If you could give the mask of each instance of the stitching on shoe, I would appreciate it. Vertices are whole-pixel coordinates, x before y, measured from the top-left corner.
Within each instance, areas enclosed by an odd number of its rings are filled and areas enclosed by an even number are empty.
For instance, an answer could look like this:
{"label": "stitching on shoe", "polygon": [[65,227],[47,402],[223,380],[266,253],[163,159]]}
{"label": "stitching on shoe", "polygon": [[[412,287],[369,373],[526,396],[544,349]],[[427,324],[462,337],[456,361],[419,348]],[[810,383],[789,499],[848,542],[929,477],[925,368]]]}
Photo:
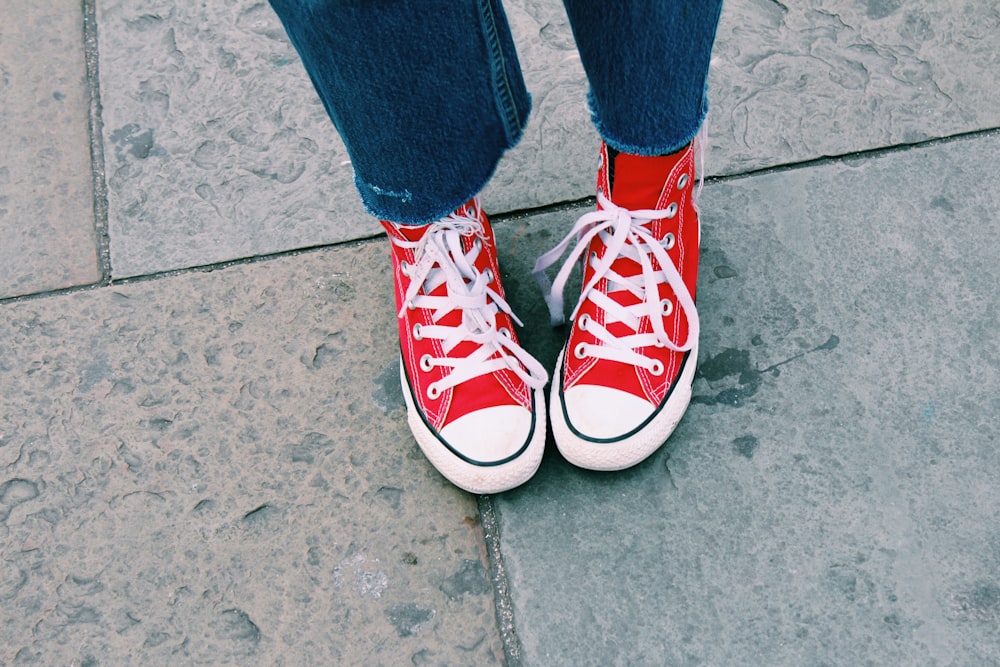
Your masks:
{"label": "stitching on shoe", "polygon": [[[532,393],[529,387],[518,378],[510,370],[500,370],[494,372],[497,379],[510,396],[514,400],[527,409],[532,403]],[[506,294],[503,288],[496,248],[495,238],[491,229],[487,232],[484,225],[484,243],[490,243],[495,252],[487,252],[483,251],[490,269],[493,273],[497,290],[501,297],[506,300]],[[497,315],[498,319],[501,315],[515,341],[519,343],[514,330],[514,323],[511,318],[501,311]],[[524,391],[519,391],[522,386]]]}
{"label": "stitching on shoe", "polygon": [[[513,461],[520,457],[529,447],[535,435],[538,424],[537,420],[538,412],[535,402],[535,393],[532,392],[529,407],[531,414],[531,422],[527,436],[519,449],[509,457],[496,461],[485,462],[470,458],[449,444],[446,440],[442,438],[438,429],[428,422],[423,412],[418,410],[418,416],[436,441],[443,446],[451,453],[466,463],[477,466],[487,468],[499,466]],[[413,385],[408,371],[404,364],[404,370],[407,387],[411,397],[414,397]]]}
{"label": "stitching on shoe", "polygon": [[[450,388],[440,394],[436,402],[440,409],[432,409],[427,396],[421,390],[410,392],[420,413],[427,416],[435,431],[441,428],[450,408],[452,395]],[[419,317],[409,313],[404,318],[405,328],[411,329],[415,318],[422,326],[430,324],[432,319],[426,310],[422,309]],[[419,369],[419,360],[412,339],[407,348],[408,364],[404,364],[406,368]],[[443,349],[439,341],[430,339],[430,344],[435,355],[443,355]],[[412,265],[416,254],[410,250],[400,249],[404,259]],[[397,268],[401,276],[406,279],[406,283],[398,282],[404,296],[408,288],[410,280]],[[439,369],[435,369],[438,376],[443,372]],[[412,338],[412,333],[408,330],[406,335]],[[417,313],[416,309],[410,313]],[[438,380],[436,376],[432,382]]]}
{"label": "stitching on shoe", "polygon": [[[565,401],[559,401],[565,423],[568,429],[576,436],[582,440],[597,444],[613,444],[629,438],[639,433],[659,415],[665,408],[675,389],[680,385],[675,381],[670,383],[664,396],[658,403],[655,409],[647,419],[627,433],[611,438],[596,438],[583,434],[574,426],[566,408]],[[680,366],[681,370],[677,377],[678,380],[683,373],[683,369],[691,357],[691,350],[683,352],[683,359]],[[565,393],[565,386],[561,384],[559,393]]]}

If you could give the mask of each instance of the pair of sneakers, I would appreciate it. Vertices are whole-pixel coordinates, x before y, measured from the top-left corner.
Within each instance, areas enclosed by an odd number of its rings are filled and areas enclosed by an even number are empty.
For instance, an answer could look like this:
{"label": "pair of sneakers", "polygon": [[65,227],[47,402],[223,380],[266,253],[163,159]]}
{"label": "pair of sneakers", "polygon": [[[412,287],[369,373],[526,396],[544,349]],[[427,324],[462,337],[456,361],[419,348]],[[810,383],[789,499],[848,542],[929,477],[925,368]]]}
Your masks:
{"label": "pair of sneakers", "polygon": [[[694,301],[700,236],[694,189],[694,144],[672,155],[649,158],[614,152],[603,144],[597,180],[597,210],[581,217],[561,243],[538,259],[534,273],[545,293],[553,324],[563,322],[563,289],[577,261],[583,266],[583,289],[571,316],[571,328],[552,377],[548,421],[544,389],[549,379],[542,365],[519,345],[513,324],[521,325],[504,297],[493,230],[476,199],[431,225],[409,226],[383,222],[391,243],[401,351],[400,372],[409,426],[426,457],[452,483],[472,493],[496,493],[520,485],[533,475],[541,462],[549,420],[558,450],[570,463],[592,470],[618,470],[637,464],[656,451],[673,431],[688,406],[697,355],[699,323]],[[570,250],[552,283],[544,272]]]}

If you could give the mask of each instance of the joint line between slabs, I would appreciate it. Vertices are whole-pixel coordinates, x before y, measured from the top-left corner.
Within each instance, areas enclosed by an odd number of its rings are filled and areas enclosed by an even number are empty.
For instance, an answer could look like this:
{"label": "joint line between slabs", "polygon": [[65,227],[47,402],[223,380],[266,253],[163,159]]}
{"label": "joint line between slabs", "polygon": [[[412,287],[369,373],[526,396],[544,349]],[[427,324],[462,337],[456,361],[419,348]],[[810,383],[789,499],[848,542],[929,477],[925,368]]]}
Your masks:
{"label": "joint line between slabs", "polygon": [[494,593],[494,601],[496,620],[504,653],[505,667],[520,667],[522,663],[522,646],[516,631],[509,582],[503,561],[500,542],[499,525],[496,510],[491,496],[483,495],[478,498],[481,524],[490,567],[490,578]]}
{"label": "joint line between slabs", "polygon": [[[91,85],[91,136],[94,185],[95,227],[97,233],[102,276],[100,282],[1,298],[0,305],[111,286],[164,278],[192,272],[210,272],[231,267],[317,251],[368,244],[383,238],[382,234],[343,241],[240,258],[208,264],[161,271],[118,279],[112,279],[109,246],[107,192],[104,168],[102,129],[99,94],[96,88],[97,65],[96,56],[96,25],[93,0],[83,0],[88,77]],[[841,162],[854,158],[874,158],[899,152],[980,137],[1000,136],[1000,126],[929,139],[918,142],[869,149],[833,156],[828,156],[738,173],[707,177],[706,184],[722,183],[760,175]],[[490,215],[494,222],[508,222],[532,216],[567,210],[595,203],[593,196],[524,209],[519,209]]]}
{"label": "joint line between slabs", "polygon": [[100,78],[96,0],[82,0],[81,6],[83,19],[83,38],[88,100],[88,129],[90,144],[93,212],[98,266],[101,276],[100,284],[109,285],[112,279],[112,270],[110,252],[109,217],[108,197],[103,138],[102,108],[100,94]]}

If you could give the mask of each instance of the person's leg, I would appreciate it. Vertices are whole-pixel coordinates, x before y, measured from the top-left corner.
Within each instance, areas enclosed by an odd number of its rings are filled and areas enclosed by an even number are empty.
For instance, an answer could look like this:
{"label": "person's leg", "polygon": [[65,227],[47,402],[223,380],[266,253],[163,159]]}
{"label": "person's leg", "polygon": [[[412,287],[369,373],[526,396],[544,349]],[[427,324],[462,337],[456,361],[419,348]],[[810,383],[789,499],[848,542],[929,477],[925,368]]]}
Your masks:
{"label": "person's leg", "polygon": [[630,0],[626,2],[593,2],[589,0],[564,0],[578,48],[590,85],[589,99],[594,123],[603,140],[616,151],[646,156],[671,154],[690,143],[697,133],[707,112],[706,86],[711,54],[723,0]]}
{"label": "person's leg", "polygon": [[432,222],[459,208],[481,190],[492,174],[503,152],[518,141],[528,116],[530,104],[507,23],[498,0],[270,0],[351,156],[357,188],[367,209],[379,219],[408,224]]}
{"label": "person's leg", "polygon": [[555,321],[562,316],[562,289],[576,258],[585,256],[582,294],[572,315],[573,324],[553,377],[550,407],[553,435],[566,459],[587,469],[614,470],[634,465],[654,452],[672,432],[689,404],[698,347],[699,323],[694,301],[699,245],[699,225],[694,200],[694,139],[707,111],[705,91],[710,55],[721,8],[721,0],[635,0],[615,3],[564,0],[591,87],[590,100],[594,122],[603,140],[597,183],[598,211],[583,216],[560,245],[539,259],[535,272],[545,286],[544,270],[575,244],[548,298]]}
{"label": "person's leg", "polygon": [[529,103],[505,16],[496,0],[271,0],[350,154],[360,195],[368,210],[381,220],[391,243],[400,347],[400,372],[409,425],[421,449],[444,476],[464,490],[494,494],[530,479],[540,463],[545,441],[544,368],[520,347],[512,326],[516,320],[505,300],[492,230],[475,197],[492,174],[503,152],[518,140],[528,117]]}

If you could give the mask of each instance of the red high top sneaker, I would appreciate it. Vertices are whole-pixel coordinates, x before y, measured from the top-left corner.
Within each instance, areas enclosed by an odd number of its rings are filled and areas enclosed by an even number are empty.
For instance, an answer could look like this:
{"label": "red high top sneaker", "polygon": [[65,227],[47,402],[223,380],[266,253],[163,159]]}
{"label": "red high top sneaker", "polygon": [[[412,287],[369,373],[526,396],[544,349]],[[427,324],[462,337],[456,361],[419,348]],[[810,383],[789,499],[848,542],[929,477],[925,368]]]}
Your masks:
{"label": "red high top sneaker", "polygon": [[504,299],[493,232],[476,198],[452,214],[427,226],[405,226],[382,221],[391,243],[401,351],[401,378],[410,429],[430,462],[455,485],[474,493],[494,493],[512,488],[528,480],[539,467],[544,448],[546,421],[543,388],[549,378],[541,364],[519,346],[512,322],[521,325]]}
{"label": "red high top sneaker", "polygon": [[597,184],[598,210],[580,217],[568,236],[555,248],[538,259],[534,273],[545,290],[549,286],[543,270],[557,261],[573,241],[577,243],[556,278],[547,298],[554,324],[562,321],[562,290],[577,258],[583,259],[583,290],[572,316],[573,325],[554,372],[550,404],[552,429],[559,450],[568,461],[580,467],[597,470],[619,470],[639,463],[659,448],[671,434],[689,404],[698,348],[699,322],[694,302],[699,250],[699,223],[694,201],[694,142],[671,156],[649,157],[617,153],[610,177],[607,146],[602,145]]}

